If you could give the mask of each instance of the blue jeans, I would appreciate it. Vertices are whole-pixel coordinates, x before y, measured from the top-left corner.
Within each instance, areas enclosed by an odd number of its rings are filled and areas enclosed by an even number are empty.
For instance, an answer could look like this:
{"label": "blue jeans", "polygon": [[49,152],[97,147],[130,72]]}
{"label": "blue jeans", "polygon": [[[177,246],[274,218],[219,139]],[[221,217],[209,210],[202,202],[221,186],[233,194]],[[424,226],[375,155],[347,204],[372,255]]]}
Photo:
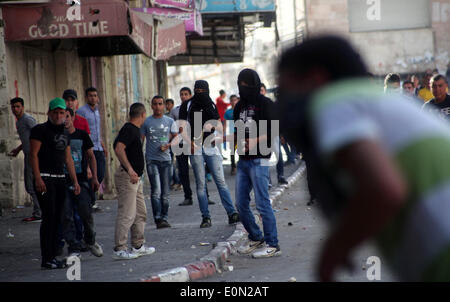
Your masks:
{"label": "blue jeans", "polygon": [[105,155],[104,151],[94,151],[95,159],[96,157],[97,167],[97,174],[98,182],[101,184],[103,180],[105,175],[106,165]]}
{"label": "blue jeans", "polygon": [[[249,239],[255,241],[264,239],[269,246],[277,247],[278,243],[276,221],[270,202],[268,190],[269,176],[269,166],[261,166],[261,159],[255,159],[253,160],[240,160],[237,165],[236,188],[236,205],[238,209],[241,221],[246,230],[249,234]],[[264,236],[255,221],[254,216],[250,208],[250,193],[253,188],[255,192],[255,199],[256,207],[262,218],[264,232]]]}
{"label": "blue jeans", "polygon": [[147,162],[147,171],[149,179],[151,186],[151,201],[154,219],[156,223],[159,219],[167,220],[168,216],[169,202],[169,191],[170,175],[171,161],[161,161],[151,160]]}
{"label": "blue jeans", "polygon": [[228,215],[231,215],[237,212],[233,204],[230,192],[226,183],[223,170],[222,159],[221,155],[208,155],[203,151],[203,155],[190,155],[190,159],[194,174],[196,183],[197,195],[200,209],[203,218],[210,218],[208,207],[208,199],[205,188],[206,188],[205,175],[205,162],[215,182],[223,205]]}

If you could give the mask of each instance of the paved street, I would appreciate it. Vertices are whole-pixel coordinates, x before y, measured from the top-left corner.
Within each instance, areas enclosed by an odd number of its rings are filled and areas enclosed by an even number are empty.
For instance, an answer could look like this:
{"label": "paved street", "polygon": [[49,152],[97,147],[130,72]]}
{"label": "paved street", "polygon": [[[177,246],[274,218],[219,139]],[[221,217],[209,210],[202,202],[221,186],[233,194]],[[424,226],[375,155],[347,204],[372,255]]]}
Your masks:
{"label": "paved street", "polygon": [[[226,271],[211,278],[197,281],[199,282],[286,282],[293,278],[299,282],[306,282],[317,281],[315,274],[315,267],[320,247],[326,234],[326,225],[316,206],[309,207],[306,205],[309,199],[306,183],[306,178],[304,174],[296,184],[287,190],[275,204],[278,233],[281,249],[283,254],[279,257],[264,259],[253,259],[249,256],[234,254],[228,260],[228,265],[233,267],[232,271]],[[337,281],[360,282],[367,282],[367,269],[371,266],[366,264],[367,257],[379,255],[373,245],[369,243],[363,246],[351,257],[355,268],[353,275],[347,271],[339,271]],[[381,282],[396,281],[381,257]]]}
{"label": "paved street", "polygon": [[[171,191],[171,205],[169,211],[169,218],[172,228],[157,230],[153,221],[150,202],[148,197],[149,187],[145,189],[148,216],[147,220],[146,235],[147,244],[156,247],[156,254],[129,261],[116,261],[111,258],[112,254],[117,202],[114,200],[102,201],[98,203],[104,211],[94,214],[98,242],[104,247],[104,257],[96,258],[88,252],[82,254],[81,269],[81,281],[126,281],[130,282],[138,281],[154,273],[195,261],[208,254],[217,242],[224,241],[233,234],[235,227],[228,225],[228,218],[219,198],[215,184],[211,181],[208,185],[212,200],[216,201],[215,205],[210,205],[213,227],[206,229],[200,229],[201,216],[196,198],[193,206],[181,207],[177,205],[184,199],[182,191]],[[0,281],[67,281],[65,270],[41,271],[40,266],[39,223],[21,223],[22,218],[27,217],[31,212],[31,207],[23,209],[7,209],[0,219]],[[226,180],[234,199],[234,176],[230,176],[230,170],[229,161],[224,161]],[[299,165],[286,167],[286,176],[290,175]],[[272,179],[276,185],[276,176],[275,167],[272,167]],[[195,190],[194,180],[191,173],[191,188]],[[64,252],[67,256],[67,248]],[[201,245],[206,243],[210,245]]]}

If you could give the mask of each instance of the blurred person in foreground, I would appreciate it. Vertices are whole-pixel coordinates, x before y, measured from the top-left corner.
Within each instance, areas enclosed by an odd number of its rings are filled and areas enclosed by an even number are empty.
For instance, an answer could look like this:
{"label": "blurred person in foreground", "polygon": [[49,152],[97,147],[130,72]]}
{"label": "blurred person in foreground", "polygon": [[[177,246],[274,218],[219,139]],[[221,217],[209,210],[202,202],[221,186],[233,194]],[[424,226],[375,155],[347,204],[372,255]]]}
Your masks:
{"label": "blurred person in foreground", "polygon": [[301,150],[312,168],[308,170],[318,186],[317,197],[324,213],[331,223],[330,233],[322,249],[318,267],[319,278],[323,281],[332,281],[338,267],[348,265],[351,254],[363,241],[374,238],[382,254],[381,261],[389,264],[401,280],[450,281],[450,227],[448,216],[450,209],[450,161],[448,155],[450,151],[450,128],[443,122],[428,113],[421,111],[420,107],[398,94],[384,94],[368,81],[366,67],[360,56],[346,41],[334,36],[323,36],[308,40],[284,53],[279,63],[279,110],[283,117],[280,122],[280,127],[288,140]]}

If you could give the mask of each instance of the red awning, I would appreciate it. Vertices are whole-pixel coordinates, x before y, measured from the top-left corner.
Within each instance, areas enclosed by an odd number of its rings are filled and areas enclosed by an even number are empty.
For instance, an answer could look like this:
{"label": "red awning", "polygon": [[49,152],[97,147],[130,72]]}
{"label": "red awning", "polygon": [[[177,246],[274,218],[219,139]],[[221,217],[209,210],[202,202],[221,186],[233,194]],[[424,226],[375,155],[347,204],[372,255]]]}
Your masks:
{"label": "red awning", "polygon": [[55,0],[46,4],[12,5],[2,5],[3,18],[5,22],[5,41],[26,41],[48,39],[78,39],[83,41],[80,55],[98,56],[107,55],[137,53],[141,52],[151,57],[153,26],[147,23],[133,12],[129,10],[128,6],[124,1],[116,0],[103,0],[83,1],[80,6],[69,6],[65,0]]}
{"label": "red awning", "polygon": [[156,60],[167,60],[171,57],[181,53],[186,53],[186,38],[185,23],[182,21],[166,19],[159,23],[157,27],[156,38],[157,43],[156,48]]}

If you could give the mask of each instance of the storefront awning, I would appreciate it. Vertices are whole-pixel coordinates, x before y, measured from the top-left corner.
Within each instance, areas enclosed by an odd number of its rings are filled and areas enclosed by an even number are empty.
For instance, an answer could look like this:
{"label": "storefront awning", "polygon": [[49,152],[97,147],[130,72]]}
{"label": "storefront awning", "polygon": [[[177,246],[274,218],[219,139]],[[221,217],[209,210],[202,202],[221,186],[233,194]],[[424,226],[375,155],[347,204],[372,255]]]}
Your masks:
{"label": "storefront awning", "polygon": [[80,56],[106,56],[113,55],[143,53],[148,56],[152,56],[152,48],[153,26],[142,19],[135,13],[129,9],[127,4],[123,1],[117,0],[95,0],[87,2],[82,1],[82,5],[68,5],[66,0],[53,0],[52,2],[43,4],[15,5],[2,5],[3,18],[5,23],[5,41],[28,41],[50,39],[76,39]]}
{"label": "storefront awning", "polygon": [[157,27],[156,36],[157,34],[156,41],[157,41],[156,48],[156,60],[167,60],[171,57],[186,52],[186,38],[185,23],[181,21],[171,20],[164,20],[159,23]]}

